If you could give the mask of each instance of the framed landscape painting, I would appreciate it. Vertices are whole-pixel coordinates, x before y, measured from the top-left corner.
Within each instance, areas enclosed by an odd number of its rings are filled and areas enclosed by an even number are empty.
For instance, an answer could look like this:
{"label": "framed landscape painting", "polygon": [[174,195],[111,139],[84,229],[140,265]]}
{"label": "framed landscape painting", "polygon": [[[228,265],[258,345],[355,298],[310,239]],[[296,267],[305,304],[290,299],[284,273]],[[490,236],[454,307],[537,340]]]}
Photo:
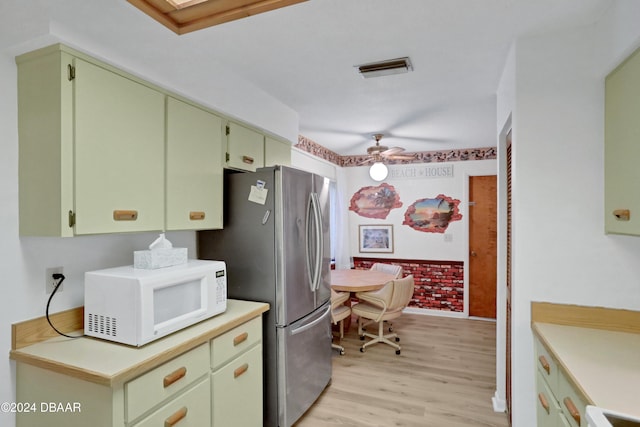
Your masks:
{"label": "framed landscape painting", "polygon": [[359,225],[359,251],[362,253],[393,253],[393,225]]}

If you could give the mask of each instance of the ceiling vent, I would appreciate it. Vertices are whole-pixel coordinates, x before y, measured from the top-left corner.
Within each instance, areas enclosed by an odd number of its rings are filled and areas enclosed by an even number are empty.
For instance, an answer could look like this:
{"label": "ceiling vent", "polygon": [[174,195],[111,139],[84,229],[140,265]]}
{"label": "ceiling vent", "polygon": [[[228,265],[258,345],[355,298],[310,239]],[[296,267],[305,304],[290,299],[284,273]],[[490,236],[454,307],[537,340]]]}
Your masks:
{"label": "ceiling vent", "polygon": [[408,57],[400,58],[359,65],[357,67],[362,77],[367,78],[396,74],[406,73],[413,70],[411,62]]}

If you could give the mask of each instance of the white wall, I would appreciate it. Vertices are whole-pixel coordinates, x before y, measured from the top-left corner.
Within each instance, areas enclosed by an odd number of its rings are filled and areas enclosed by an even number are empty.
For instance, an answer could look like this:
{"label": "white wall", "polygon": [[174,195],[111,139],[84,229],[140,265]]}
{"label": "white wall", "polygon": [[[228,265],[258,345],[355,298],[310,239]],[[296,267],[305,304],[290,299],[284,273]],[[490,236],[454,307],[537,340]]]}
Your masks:
{"label": "white wall", "polygon": [[[0,299],[0,356],[0,402],[15,402],[15,363],[9,360],[12,323],[44,315],[47,298],[44,290],[45,268],[63,265],[66,278],[63,292],[55,296],[50,311],[55,312],[83,305],[83,273],[88,270],[132,263],[133,250],[144,249],[157,237],[157,233],[145,233],[67,238],[22,238],[18,236],[18,177],[17,80],[14,56],[28,48],[35,48],[60,40],[77,48],[96,49],[96,54],[109,61],[109,48],[102,46],[96,41],[67,33],[63,36],[49,34],[49,20],[38,10],[12,15],[4,9],[0,22],[0,132],[0,237],[0,289],[3,295]],[[278,101],[236,79],[218,87],[209,87],[197,92],[195,87],[187,86],[171,76],[156,76],[155,82],[192,99],[205,98],[214,91],[216,95],[216,107],[295,142],[297,135],[297,115]],[[190,258],[196,256],[194,232],[171,232],[166,235],[177,247],[187,247]],[[137,61],[120,58],[115,64],[143,76],[148,71],[139,67]],[[0,413],[0,426],[15,426],[14,414]],[[14,2],[37,8],[37,2]],[[12,32],[7,29],[9,24],[16,30]]]}
{"label": "white wall", "polygon": [[[349,210],[350,242],[351,256],[358,257],[461,261],[468,262],[468,176],[497,175],[496,160],[480,160],[445,163],[413,164],[405,166],[418,168],[429,166],[453,166],[453,178],[417,179],[387,178],[383,182],[393,186],[401,197],[402,206],[391,210],[386,219],[374,219],[361,216]],[[407,225],[402,225],[406,209],[417,200],[425,198],[434,198],[441,194],[460,200],[459,209],[463,219],[450,222],[445,234],[452,240],[446,242],[444,234],[417,231]],[[393,254],[359,253],[359,225],[374,225],[377,224],[393,224],[395,249]],[[374,186],[381,184],[369,178],[368,167],[348,167],[344,169],[347,180],[346,195],[348,200],[363,187]],[[393,164],[390,168],[403,166]]]}
{"label": "white wall", "polygon": [[637,261],[640,254],[640,237],[605,235],[603,229],[603,125],[604,77],[619,60],[621,52],[629,53],[638,43],[640,32],[637,23],[640,19],[640,7],[635,2],[621,1],[613,4],[613,8],[596,25],[555,34],[521,38],[514,44],[513,63],[509,62],[505,70],[512,75],[504,77],[499,92],[498,129],[502,129],[510,113],[513,127],[513,258],[512,322],[513,418],[515,427],[533,426],[535,418],[535,398],[533,340],[530,328],[530,302],[541,301],[640,310],[640,265]]}

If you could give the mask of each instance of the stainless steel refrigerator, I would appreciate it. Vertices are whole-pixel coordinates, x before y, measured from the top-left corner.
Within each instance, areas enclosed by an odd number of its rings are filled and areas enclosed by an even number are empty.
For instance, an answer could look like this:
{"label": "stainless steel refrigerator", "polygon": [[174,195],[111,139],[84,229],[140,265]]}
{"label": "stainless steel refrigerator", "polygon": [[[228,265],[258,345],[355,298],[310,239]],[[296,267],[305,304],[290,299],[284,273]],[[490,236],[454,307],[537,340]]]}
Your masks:
{"label": "stainless steel refrigerator", "polygon": [[310,407],[331,380],[330,270],[329,217],[329,179],[290,167],[276,166],[245,173],[226,173],[225,179],[224,229],[197,232],[198,258],[225,261],[227,266],[229,298],[268,302],[271,308],[263,317],[264,401],[264,427],[289,427]]}

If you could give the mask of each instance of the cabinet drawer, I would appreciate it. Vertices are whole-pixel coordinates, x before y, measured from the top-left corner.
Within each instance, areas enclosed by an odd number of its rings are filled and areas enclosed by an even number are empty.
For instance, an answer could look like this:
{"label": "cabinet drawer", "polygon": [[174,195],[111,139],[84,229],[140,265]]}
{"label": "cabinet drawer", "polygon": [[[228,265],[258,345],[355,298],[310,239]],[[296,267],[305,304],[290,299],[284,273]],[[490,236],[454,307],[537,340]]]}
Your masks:
{"label": "cabinet drawer", "polygon": [[538,339],[535,340],[536,364],[538,370],[549,386],[553,394],[558,394],[558,378],[559,376],[557,363],[544,346]]}
{"label": "cabinet drawer", "polygon": [[536,374],[537,401],[536,403],[537,423],[536,425],[540,427],[570,427],[564,416],[555,396],[551,391],[543,376],[543,372],[537,371]]}
{"label": "cabinet drawer", "polygon": [[133,426],[134,427],[170,427],[174,426],[179,427],[202,427],[211,425],[210,400],[210,385],[209,378],[205,377],[199,384],[179,396]]}
{"label": "cabinet drawer", "polygon": [[160,366],[127,383],[125,387],[125,408],[127,421],[132,421],[159,403],[185,389],[196,380],[209,372],[209,348],[207,343],[202,345]]}
{"label": "cabinet drawer", "polygon": [[211,367],[215,369],[251,347],[262,340],[262,326],[261,317],[257,317],[239,326],[212,340],[211,345],[212,362]]}
{"label": "cabinet drawer", "polygon": [[585,412],[587,404],[582,395],[577,392],[562,372],[559,377],[559,391],[557,395],[559,403],[566,417],[569,422],[570,426],[575,427],[586,426],[587,424],[585,416]]}
{"label": "cabinet drawer", "polygon": [[262,364],[262,346],[258,345],[232,361],[212,374],[212,404],[213,426],[231,426],[258,427],[263,425]]}

